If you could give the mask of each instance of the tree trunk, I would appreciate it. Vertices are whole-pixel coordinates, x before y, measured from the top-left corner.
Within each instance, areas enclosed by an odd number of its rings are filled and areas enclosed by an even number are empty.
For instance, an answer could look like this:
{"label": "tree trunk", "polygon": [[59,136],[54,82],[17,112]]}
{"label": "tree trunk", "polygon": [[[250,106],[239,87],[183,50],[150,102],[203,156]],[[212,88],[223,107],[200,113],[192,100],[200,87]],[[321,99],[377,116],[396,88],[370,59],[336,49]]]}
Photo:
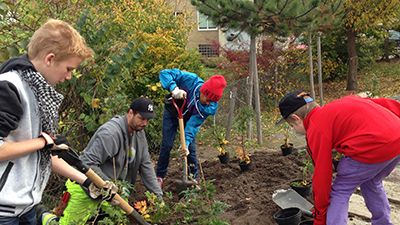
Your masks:
{"label": "tree trunk", "polygon": [[257,36],[253,35],[251,36],[250,53],[252,58],[254,58],[249,62],[251,63],[250,68],[250,73],[252,74],[254,85],[255,108],[256,119],[257,133],[257,138],[258,144],[262,145],[262,136],[261,117],[260,100],[259,83],[257,65],[257,60],[256,58],[257,54],[256,41],[256,37]]}
{"label": "tree trunk", "polygon": [[[274,93],[277,93],[278,76],[278,67],[277,62],[274,66],[274,73],[273,71],[274,77],[274,87],[273,89]],[[275,96],[275,107],[278,107],[279,103],[279,98],[278,100],[277,96]]]}
{"label": "tree trunk", "polygon": [[310,82],[311,96],[314,100],[315,98],[314,81],[313,68],[313,64],[312,47],[312,35],[310,32],[309,37],[309,44],[308,48],[309,58],[310,76]]}
{"label": "tree trunk", "polygon": [[389,61],[389,38],[385,38],[384,43],[383,56],[383,60],[388,61]]}
{"label": "tree trunk", "polygon": [[[250,41],[250,48],[249,71],[249,76],[247,82],[248,86],[248,90],[247,103],[249,107],[254,108],[252,107],[253,95],[253,81],[254,79],[252,71],[252,64],[253,66],[252,60],[255,60],[255,56],[254,58],[253,55],[255,52],[253,48],[252,50],[252,44],[251,46],[252,38]],[[247,133],[247,137],[250,141],[252,138],[252,129],[253,131],[252,124],[252,120],[250,117],[249,120]]]}
{"label": "tree trunk", "polygon": [[229,106],[228,123],[226,129],[226,137],[225,135],[226,140],[230,141],[231,137],[231,129],[234,116],[234,112],[236,100],[237,92],[237,88],[235,85],[232,89],[232,90],[230,93],[230,102]]}
{"label": "tree trunk", "polygon": [[322,74],[322,67],[321,45],[321,35],[322,34],[318,33],[317,38],[317,46],[318,64],[318,77],[319,89],[320,101],[320,105],[322,105],[324,104],[323,95],[323,91]]}
{"label": "tree trunk", "polygon": [[356,31],[352,28],[347,28],[346,34],[347,38],[347,49],[349,58],[348,65],[347,85],[346,90],[349,91],[357,91],[358,87],[357,79],[358,59],[356,47]]}

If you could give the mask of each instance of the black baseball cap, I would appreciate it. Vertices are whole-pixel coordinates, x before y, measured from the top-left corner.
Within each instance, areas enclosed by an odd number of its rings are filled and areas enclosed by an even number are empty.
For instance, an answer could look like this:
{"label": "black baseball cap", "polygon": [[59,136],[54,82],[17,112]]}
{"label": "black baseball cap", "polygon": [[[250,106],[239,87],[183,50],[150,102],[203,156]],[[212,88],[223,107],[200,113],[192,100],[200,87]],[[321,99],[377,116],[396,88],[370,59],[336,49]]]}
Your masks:
{"label": "black baseball cap", "polygon": [[151,119],[155,117],[154,108],[153,102],[149,99],[144,97],[141,97],[134,99],[129,108],[139,113],[143,118],[147,119]]}
{"label": "black baseball cap", "polygon": [[280,101],[279,104],[279,109],[282,116],[280,120],[276,122],[276,125],[278,125],[285,121],[289,116],[291,114],[301,107],[306,104],[314,101],[310,96],[309,94],[301,90],[298,90],[287,93]]}

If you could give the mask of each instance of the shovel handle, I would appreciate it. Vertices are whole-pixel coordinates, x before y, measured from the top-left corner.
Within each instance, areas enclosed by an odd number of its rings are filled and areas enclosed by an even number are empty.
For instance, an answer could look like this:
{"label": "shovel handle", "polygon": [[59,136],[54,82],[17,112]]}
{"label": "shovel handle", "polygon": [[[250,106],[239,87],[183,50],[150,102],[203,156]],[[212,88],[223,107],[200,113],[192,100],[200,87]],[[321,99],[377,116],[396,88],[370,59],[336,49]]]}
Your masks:
{"label": "shovel handle", "polygon": [[307,216],[313,218],[313,216],[312,212],[308,210],[304,210],[303,213]]}
{"label": "shovel handle", "polygon": [[[83,164],[79,157],[77,151],[70,147],[68,151],[63,150],[59,151],[53,151],[52,154],[54,154],[65,161],[69,164],[75,166],[77,170],[83,173],[98,187],[102,187],[107,183],[90,168]],[[118,193],[113,198],[119,202],[119,207],[125,212],[130,219],[135,221],[141,225],[151,225],[145,221],[143,217],[132,207],[130,206],[128,202],[123,199]]]}
{"label": "shovel handle", "polygon": [[[187,149],[185,137],[184,129],[183,110],[185,106],[186,102],[186,99],[184,99],[182,104],[181,107],[178,106],[174,98],[172,98],[173,105],[174,105],[178,113],[178,119],[180,135],[180,139],[181,147],[182,151],[185,151]],[[187,157],[188,156],[184,155],[187,152],[183,152],[184,154],[183,159],[183,180],[185,183],[188,179],[188,175],[187,170],[188,172],[188,166]]]}
{"label": "shovel handle", "polygon": [[[119,203],[118,207],[119,206],[128,216],[132,216],[134,220],[138,222],[141,225],[150,225],[149,223],[145,221],[143,217],[131,207],[127,201],[126,201],[117,193],[114,197],[113,199],[117,200]],[[101,177],[96,174],[93,170],[89,168],[87,172],[84,174],[98,187],[103,187],[106,183]]]}

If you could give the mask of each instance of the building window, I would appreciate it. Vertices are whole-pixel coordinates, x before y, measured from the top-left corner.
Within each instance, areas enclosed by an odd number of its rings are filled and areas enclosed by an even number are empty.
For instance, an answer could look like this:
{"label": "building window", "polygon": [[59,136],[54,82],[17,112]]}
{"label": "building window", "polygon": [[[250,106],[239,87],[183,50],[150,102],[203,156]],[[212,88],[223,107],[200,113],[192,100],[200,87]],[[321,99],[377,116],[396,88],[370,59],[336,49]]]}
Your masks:
{"label": "building window", "polygon": [[205,15],[199,12],[197,12],[198,24],[198,30],[217,30],[217,26]]}
{"label": "building window", "polygon": [[184,13],[179,11],[175,11],[177,12],[174,12],[174,16],[176,17],[185,15],[184,14]]}
{"label": "building window", "polygon": [[199,52],[202,56],[209,57],[214,57],[219,55],[218,52],[219,51],[210,44],[199,44],[198,47],[199,48]]}

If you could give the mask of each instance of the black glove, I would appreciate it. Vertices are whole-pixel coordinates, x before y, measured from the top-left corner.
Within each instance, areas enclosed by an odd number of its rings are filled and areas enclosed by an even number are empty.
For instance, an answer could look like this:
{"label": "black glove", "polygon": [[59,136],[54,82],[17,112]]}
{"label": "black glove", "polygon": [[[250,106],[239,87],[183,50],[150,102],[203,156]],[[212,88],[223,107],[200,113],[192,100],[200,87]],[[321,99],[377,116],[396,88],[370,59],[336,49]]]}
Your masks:
{"label": "black glove", "polygon": [[57,135],[55,136],[57,137],[53,138],[55,146],[56,145],[58,145],[65,144],[69,146],[69,143],[65,136],[61,135]]}
{"label": "black glove", "polygon": [[57,137],[52,137],[48,134],[46,132],[42,132],[39,137],[43,138],[44,139],[46,143],[44,148],[47,149],[49,149],[53,151],[62,150],[68,150],[69,148],[68,144],[69,144],[65,136],[59,135],[55,136]]}

